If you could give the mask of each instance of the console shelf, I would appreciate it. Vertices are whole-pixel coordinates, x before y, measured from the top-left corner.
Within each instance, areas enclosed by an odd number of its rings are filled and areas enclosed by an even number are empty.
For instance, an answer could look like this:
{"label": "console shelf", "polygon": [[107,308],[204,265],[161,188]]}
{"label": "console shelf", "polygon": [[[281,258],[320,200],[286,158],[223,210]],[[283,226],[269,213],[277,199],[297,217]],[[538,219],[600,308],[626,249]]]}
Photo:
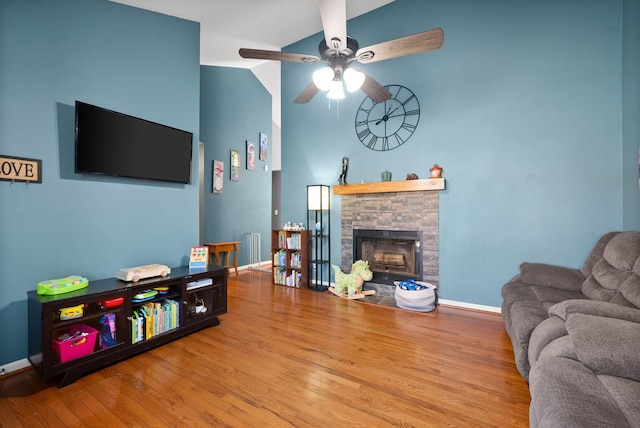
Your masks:
{"label": "console shelf", "polygon": [[[173,268],[169,276],[152,278],[132,283],[113,278],[91,281],[87,288],[59,295],[38,295],[35,290],[28,292],[28,307],[29,337],[28,342],[29,359],[36,370],[44,379],[62,375],[59,387],[68,385],[87,373],[189,334],[205,327],[219,325],[218,316],[227,312],[227,271],[225,267],[211,266],[191,272],[188,267]],[[134,302],[133,297],[143,291],[157,287],[168,287],[166,294],[159,294],[148,301]],[[61,319],[61,308],[83,307],[82,315],[73,319]],[[104,319],[111,319],[112,330],[116,334],[107,336],[114,342],[110,343],[101,337],[100,330],[105,328]],[[60,341],[64,334],[71,334],[81,330],[87,333],[83,340]],[[211,280],[211,284],[193,289],[187,289],[187,284],[202,280]],[[144,311],[150,312],[142,323],[145,331],[138,331],[139,326],[138,315]],[[111,308],[104,302],[117,301]]]}

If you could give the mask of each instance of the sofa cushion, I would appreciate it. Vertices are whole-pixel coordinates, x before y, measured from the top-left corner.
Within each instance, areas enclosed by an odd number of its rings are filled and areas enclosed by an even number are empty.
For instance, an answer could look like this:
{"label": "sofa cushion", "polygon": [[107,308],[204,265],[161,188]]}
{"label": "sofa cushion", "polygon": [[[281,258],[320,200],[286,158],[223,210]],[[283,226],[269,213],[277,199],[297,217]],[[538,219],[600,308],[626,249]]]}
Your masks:
{"label": "sofa cushion", "polygon": [[503,301],[505,302],[507,307],[511,307],[515,303],[524,301],[541,302],[549,304],[545,310],[550,306],[554,304],[565,300],[574,299],[587,298],[578,290],[574,291],[543,286],[525,284],[520,282],[510,282],[507,286],[503,287],[502,292]]}
{"label": "sofa cushion", "polygon": [[607,302],[594,301],[585,299],[576,299],[560,302],[550,308],[549,313],[550,317],[557,317],[563,320],[567,320],[570,315],[577,313],[617,319],[640,323],[640,310],[636,308],[630,308]]}
{"label": "sofa cushion", "polygon": [[538,263],[531,263],[525,262],[520,265],[520,273],[516,281],[528,284],[537,285],[573,291],[579,291],[581,286],[585,279],[580,270],[553,265]]}
{"label": "sofa cushion", "polygon": [[604,235],[599,239],[594,247],[591,251],[584,263],[581,269],[581,273],[585,278],[590,276],[593,268],[596,262],[602,258],[604,251],[606,246],[613,237],[614,237],[621,232],[609,232]]}
{"label": "sofa cushion", "polygon": [[640,383],[627,379],[609,376],[597,376],[583,364],[570,358],[554,357],[543,357],[532,366],[529,380],[532,399],[530,406],[530,424],[532,428],[548,428],[567,427],[594,428],[613,427],[619,428],[640,426],[640,402],[637,398],[640,394]]}
{"label": "sofa cushion", "polygon": [[580,362],[597,374],[602,374],[628,378],[640,382],[640,323],[577,313],[571,315],[566,322],[566,329],[574,345],[576,354]]}
{"label": "sofa cushion", "polygon": [[640,382],[629,379],[612,376],[603,375],[598,378],[617,403],[620,410],[624,415],[629,423],[631,427],[640,427],[640,400],[637,398],[640,397]]}
{"label": "sofa cushion", "polygon": [[621,232],[613,236],[605,246],[601,259],[594,263],[590,274],[583,284],[581,289],[582,293],[592,300],[607,301],[626,306],[640,307],[640,232]]}

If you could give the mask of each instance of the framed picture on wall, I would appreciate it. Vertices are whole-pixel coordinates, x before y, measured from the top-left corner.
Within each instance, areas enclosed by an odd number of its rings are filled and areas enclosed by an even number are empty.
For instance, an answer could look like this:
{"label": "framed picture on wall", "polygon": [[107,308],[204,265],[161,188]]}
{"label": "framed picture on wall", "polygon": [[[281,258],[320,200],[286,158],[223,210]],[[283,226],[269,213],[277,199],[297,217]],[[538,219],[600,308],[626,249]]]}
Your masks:
{"label": "framed picture on wall", "polygon": [[224,162],[215,160],[213,162],[213,171],[212,188],[212,192],[220,195],[223,191],[224,173]]}
{"label": "framed picture on wall", "polygon": [[259,146],[260,144],[259,158],[260,160],[265,161],[267,160],[268,146],[268,139],[266,134],[261,132],[259,134]]}
{"label": "framed picture on wall", "polygon": [[249,170],[254,170],[255,168],[255,144],[247,140],[246,143],[246,169]]}
{"label": "framed picture on wall", "polygon": [[230,172],[230,177],[231,181],[240,181],[240,152],[236,150],[230,150],[230,161],[231,165]]}

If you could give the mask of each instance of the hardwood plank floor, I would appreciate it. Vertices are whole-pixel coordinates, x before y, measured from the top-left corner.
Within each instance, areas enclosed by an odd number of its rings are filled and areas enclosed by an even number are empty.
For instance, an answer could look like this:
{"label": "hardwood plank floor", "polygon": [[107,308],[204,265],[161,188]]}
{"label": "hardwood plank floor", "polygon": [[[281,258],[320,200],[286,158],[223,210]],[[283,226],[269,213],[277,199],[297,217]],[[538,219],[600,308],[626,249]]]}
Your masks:
{"label": "hardwood plank floor", "polygon": [[237,277],[229,275],[228,313],[220,317],[221,324],[95,372],[62,389],[57,389],[54,381],[42,381],[31,369],[0,379],[0,427],[154,427],[158,426],[307,427],[527,427],[530,398],[527,385],[515,368],[512,349],[499,315],[441,307],[433,314],[417,313],[341,299],[329,293],[271,285],[269,273],[245,271]]}

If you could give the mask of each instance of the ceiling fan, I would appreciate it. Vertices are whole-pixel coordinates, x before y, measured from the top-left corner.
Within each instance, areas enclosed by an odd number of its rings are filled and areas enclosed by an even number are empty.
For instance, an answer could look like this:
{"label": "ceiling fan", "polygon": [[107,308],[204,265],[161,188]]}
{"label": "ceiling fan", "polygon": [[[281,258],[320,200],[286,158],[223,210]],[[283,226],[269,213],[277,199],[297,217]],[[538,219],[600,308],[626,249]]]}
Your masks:
{"label": "ceiling fan", "polygon": [[405,56],[440,48],[444,40],[444,33],[441,27],[361,48],[356,40],[346,34],[346,0],[318,0],[324,36],[319,45],[319,56],[266,50],[240,48],[239,53],[242,58],[272,60],[313,64],[325,62],[328,66],[315,72],[312,81],[293,102],[300,104],[309,102],[319,91],[327,91],[328,98],[337,99],[344,98],[343,81],[348,91],[353,92],[360,89],[378,103],[382,102],[391,97],[391,93],[367,74],[349,67],[355,60],[363,64]]}

